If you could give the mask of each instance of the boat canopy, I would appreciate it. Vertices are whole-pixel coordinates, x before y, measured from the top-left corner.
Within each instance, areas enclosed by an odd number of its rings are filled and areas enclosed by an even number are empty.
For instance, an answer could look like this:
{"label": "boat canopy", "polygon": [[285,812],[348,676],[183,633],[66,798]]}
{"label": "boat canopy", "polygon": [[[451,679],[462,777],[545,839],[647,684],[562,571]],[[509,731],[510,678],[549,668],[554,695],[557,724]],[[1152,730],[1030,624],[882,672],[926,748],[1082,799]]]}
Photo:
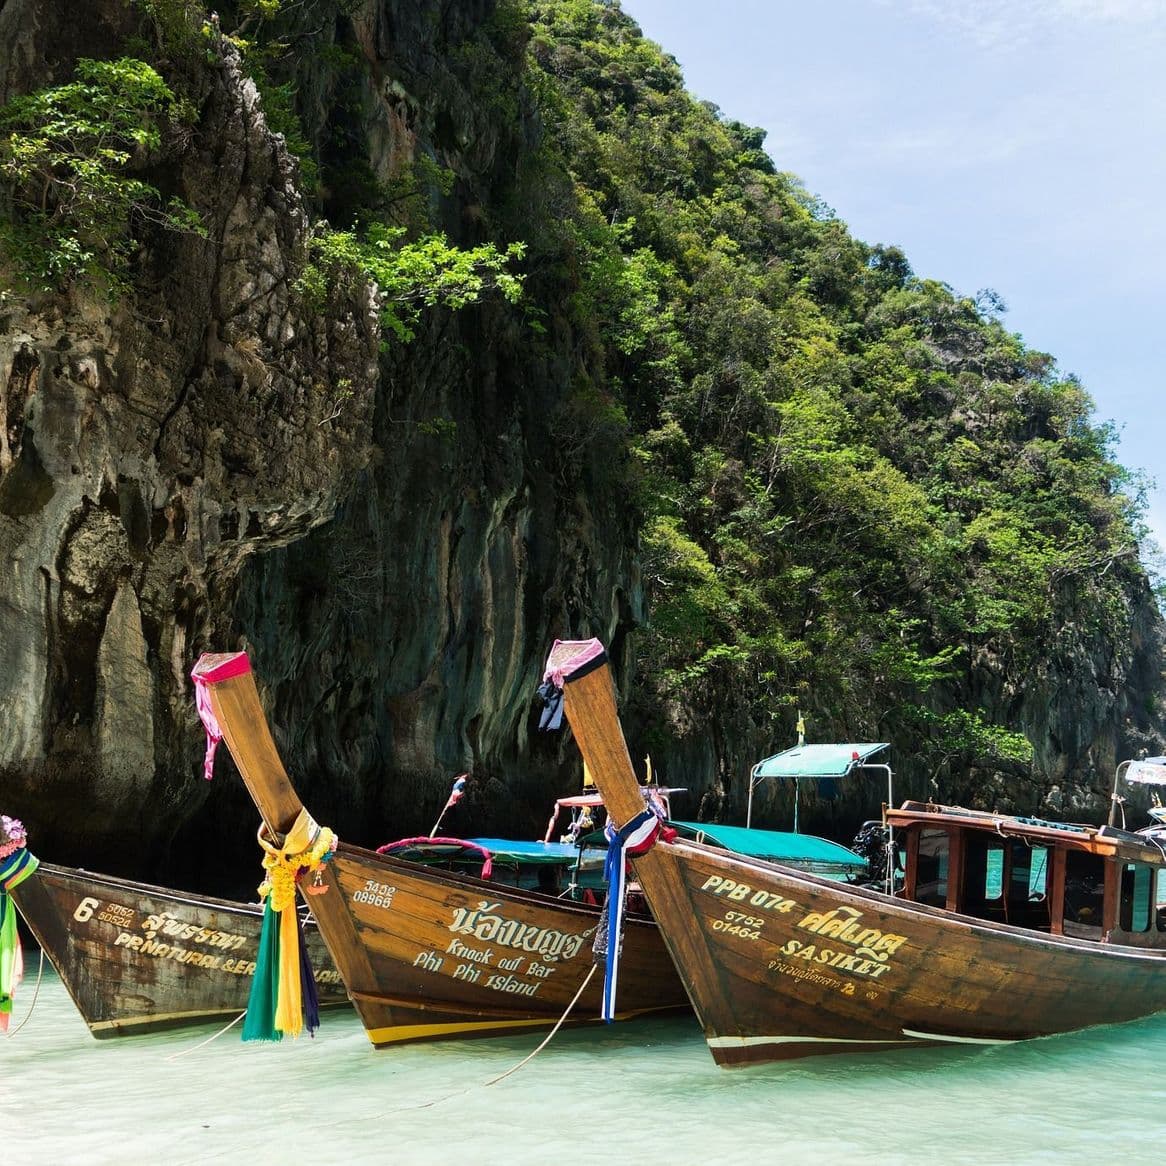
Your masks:
{"label": "boat canopy", "polygon": [[[887,747],[889,743],[843,742],[799,744],[765,759],[754,766],[750,774],[747,819],[747,826],[751,826],[751,815],[753,792],[761,780],[768,778],[793,779],[795,783],[794,816],[794,832],[798,830],[800,783],[803,778],[818,781],[845,777],[857,769],[877,766],[868,759]],[[888,804],[892,803],[890,766],[878,762],[877,769],[886,773],[888,780]]]}
{"label": "boat canopy", "polygon": [[[580,859],[580,847],[565,843],[487,838],[475,838],[467,840],[489,851],[497,861],[510,861],[534,865],[572,865]],[[602,851],[587,849],[582,855],[584,861],[592,860],[602,863],[606,854]]]}
{"label": "boat canopy", "polygon": [[671,824],[698,841],[711,841],[744,856],[780,862],[812,870],[835,870],[844,874],[867,872],[868,864],[866,859],[841,845],[812,835],[747,828],[728,825],[678,821]]}
{"label": "boat canopy", "polygon": [[[1122,761],[1115,770],[1108,822],[1109,826],[1116,826],[1119,813],[1124,827],[1125,821],[1125,800],[1120,794],[1123,778],[1126,785],[1166,786],[1166,756],[1157,756]],[[1152,796],[1155,805],[1147,811],[1159,826],[1166,823],[1166,808],[1161,806],[1159,795],[1155,792]]]}
{"label": "boat canopy", "polygon": [[796,778],[800,777],[817,778],[844,777],[854,768],[864,766],[868,758],[888,747],[888,743],[816,743],[798,745],[767,758],[754,767],[755,778]]}
{"label": "boat canopy", "polygon": [[1129,762],[1124,776],[1126,781],[1133,784],[1166,785],[1166,757],[1153,757]]}

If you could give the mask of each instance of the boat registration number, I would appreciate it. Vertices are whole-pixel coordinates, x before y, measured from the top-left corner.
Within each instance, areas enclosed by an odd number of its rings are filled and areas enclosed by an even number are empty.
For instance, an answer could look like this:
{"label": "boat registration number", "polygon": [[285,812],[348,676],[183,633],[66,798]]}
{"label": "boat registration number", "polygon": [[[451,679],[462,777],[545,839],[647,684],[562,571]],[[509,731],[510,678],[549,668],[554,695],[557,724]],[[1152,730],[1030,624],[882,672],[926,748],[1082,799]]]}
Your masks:
{"label": "boat registration number", "polygon": [[751,906],[784,914],[792,913],[797,906],[796,902],[775,893],[762,890],[756,890],[748,885],[716,875],[710,875],[700,889],[735,902],[747,903]]}
{"label": "boat registration number", "polygon": [[712,921],[711,926],[713,931],[736,935],[742,938],[753,940],[760,938],[760,930],[764,925],[764,920],[731,910],[726,912],[723,917]]}

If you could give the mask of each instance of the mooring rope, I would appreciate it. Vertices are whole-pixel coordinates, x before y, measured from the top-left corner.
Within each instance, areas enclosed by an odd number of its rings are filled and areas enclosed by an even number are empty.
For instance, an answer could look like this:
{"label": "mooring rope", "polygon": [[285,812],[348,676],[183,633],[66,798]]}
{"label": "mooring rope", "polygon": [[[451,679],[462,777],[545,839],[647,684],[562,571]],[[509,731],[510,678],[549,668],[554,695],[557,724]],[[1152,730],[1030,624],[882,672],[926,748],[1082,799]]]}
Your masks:
{"label": "mooring rope", "polygon": [[[540,1044],[521,1061],[503,1073],[482,1084],[482,1088],[494,1085],[521,1069],[546,1047],[565,1022],[589,983],[598,965],[593,963],[574,996],[558,1020]],[[203,1048],[226,1033],[245,1016],[246,1012],[242,1012],[223,1028],[198,1044],[164,1058],[167,1062],[172,1061]],[[470,1087],[415,1106],[407,1106],[387,1112],[400,1112],[411,1109],[427,1108],[460,1095],[470,1092]],[[36,998],[34,993],[33,1004]]]}
{"label": "mooring rope", "polygon": [[560,1018],[538,1047],[520,1062],[502,1074],[484,1083],[484,1087],[492,1086],[520,1069],[536,1056],[550,1041],[564,1022],[590,981],[598,965],[593,963],[590,969],[573,998]]}
{"label": "mooring rope", "polygon": [[[505,1072],[479,1086],[471,1086],[416,1105],[402,1106],[382,1112],[382,1116],[431,1107],[471,1092],[473,1088],[484,1088],[494,1085],[522,1068],[544,1049],[565,1021],[590,981],[598,965],[593,963],[563,1014],[540,1044],[520,1062]],[[318,1130],[335,1126],[350,1124],[352,1119],[347,1116],[333,1121],[313,1124],[313,1129]],[[234,1156],[234,1151],[225,1151],[219,1154],[204,1155],[197,1159],[198,1164]]]}
{"label": "mooring rope", "polygon": [[235,1017],[223,1028],[198,1044],[189,1048],[163,1058],[166,1062],[172,1061],[204,1047],[223,1035],[247,1015],[245,1010]]}
{"label": "mooring rope", "polygon": [[[593,963],[572,999],[561,1016],[547,1035],[534,1050],[515,1065],[503,1073],[482,1084],[479,1088],[491,1087],[522,1068],[544,1049],[565,1021],[590,981],[598,965]],[[392,1113],[427,1108],[469,1093],[473,1087],[466,1088],[416,1105],[399,1107],[385,1112]]]}

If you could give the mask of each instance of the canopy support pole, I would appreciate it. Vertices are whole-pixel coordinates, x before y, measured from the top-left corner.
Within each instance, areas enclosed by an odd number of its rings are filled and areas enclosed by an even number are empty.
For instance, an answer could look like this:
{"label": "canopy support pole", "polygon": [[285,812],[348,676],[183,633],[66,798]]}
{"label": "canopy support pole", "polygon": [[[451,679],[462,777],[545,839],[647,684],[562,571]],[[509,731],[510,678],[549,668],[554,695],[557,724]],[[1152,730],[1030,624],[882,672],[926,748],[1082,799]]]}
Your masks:
{"label": "canopy support pole", "polygon": [[1121,776],[1124,770],[1130,766],[1130,761],[1123,761],[1115,770],[1108,821],[1108,825],[1112,827],[1116,825],[1116,820],[1119,803],[1119,796],[1118,792]]}
{"label": "canopy support pole", "polygon": [[[884,810],[883,821],[887,829],[886,852],[886,867],[885,871],[886,891],[888,895],[893,894],[894,886],[894,853],[893,826],[889,823]],[[893,808],[894,804],[893,789],[893,773],[889,764],[868,764],[861,767],[869,769],[885,769],[887,776],[888,787],[887,800],[887,808]]]}

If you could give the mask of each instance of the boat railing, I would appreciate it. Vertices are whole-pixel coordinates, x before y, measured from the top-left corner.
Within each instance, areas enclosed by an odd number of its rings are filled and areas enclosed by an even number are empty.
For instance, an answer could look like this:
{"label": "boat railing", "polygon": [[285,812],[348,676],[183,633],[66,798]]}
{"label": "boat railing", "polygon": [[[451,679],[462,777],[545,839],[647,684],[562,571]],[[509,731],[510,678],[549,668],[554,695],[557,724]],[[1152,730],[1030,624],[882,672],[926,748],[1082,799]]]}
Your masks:
{"label": "boat railing", "polygon": [[419,836],[392,841],[376,848],[376,854],[390,855],[403,850],[445,847],[452,847],[481,855],[484,861],[478,877],[488,881],[493,873],[493,856],[491,851],[477,844],[464,839],[444,837]]}

